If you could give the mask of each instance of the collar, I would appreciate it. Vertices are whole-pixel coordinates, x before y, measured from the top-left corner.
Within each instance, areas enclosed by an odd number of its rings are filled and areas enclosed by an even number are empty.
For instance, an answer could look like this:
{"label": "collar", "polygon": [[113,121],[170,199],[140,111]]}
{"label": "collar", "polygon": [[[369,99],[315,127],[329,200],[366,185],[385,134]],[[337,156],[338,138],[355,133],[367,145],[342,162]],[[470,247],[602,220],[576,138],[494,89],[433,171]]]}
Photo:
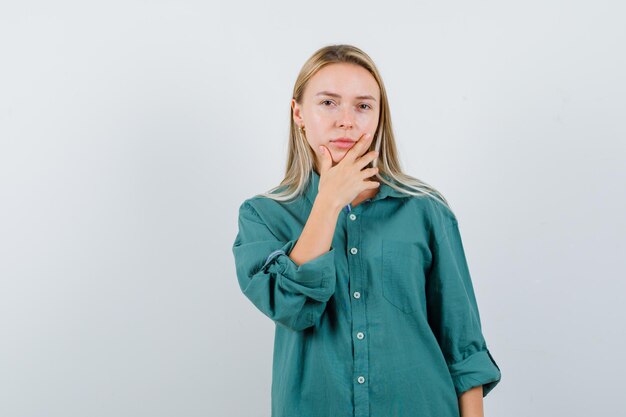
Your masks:
{"label": "collar", "polygon": [[[389,197],[401,198],[410,197],[411,195],[398,191],[381,181],[377,194],[369,200],[372,202]],[[305,191],[305,195],[312,205],[315,200],[318,190],[320,175],[313,169],[311,169],[309,178],[309,182]],[[384,174],[380,174],[386,179],[390,181],[388,176]],[[348,209],[351,209],[351,204],[348,204]]]}

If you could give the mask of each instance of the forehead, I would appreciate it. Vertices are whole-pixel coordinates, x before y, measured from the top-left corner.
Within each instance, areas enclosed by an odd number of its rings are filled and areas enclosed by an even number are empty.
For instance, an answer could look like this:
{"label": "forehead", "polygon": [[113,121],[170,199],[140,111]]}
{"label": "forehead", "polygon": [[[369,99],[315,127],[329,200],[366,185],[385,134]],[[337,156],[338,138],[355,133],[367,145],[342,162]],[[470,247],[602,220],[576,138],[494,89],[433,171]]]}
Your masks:
{"label": "forehead", "polygon": [[344,98],[350,98],[356,96],[369,94],[379,99],[379,88],[375,79],[369,71],[359,65],[346,63],[336,63],[327,65],[320,69],[309,81],[306,90],[306,95],[313,96],[322,91],[331,91],[340,95]]}

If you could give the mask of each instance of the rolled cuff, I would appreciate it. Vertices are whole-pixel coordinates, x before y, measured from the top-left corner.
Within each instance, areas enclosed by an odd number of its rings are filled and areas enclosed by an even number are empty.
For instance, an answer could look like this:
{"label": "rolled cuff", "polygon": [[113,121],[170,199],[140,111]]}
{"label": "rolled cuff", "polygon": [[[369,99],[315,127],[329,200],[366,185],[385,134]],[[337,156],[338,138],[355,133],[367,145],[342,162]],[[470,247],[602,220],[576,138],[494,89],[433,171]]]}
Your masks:
{"label": "rolled cuff", "polygon": [[270,253],[267,257],[262,267],[264,270],[277,273],[280,280],[280,285],[285,289],[297,293],[301,293],[317,301],[327,301],[335,290],[336,273],[335,264],[335,250],[331,246],[330,250],[298,266],[288,255],[294,247],[297,240],[291,240],[278,249]]}
{"label": "rolled cuff", "polygon": [[464,392],[474,387],[481,385],[483,386],[483,398],[498,384],[501,378],[501,373],[499,367],[488,350],[483,350],[475,353],[461,361],[449,366],[450,373],[452,377],[457,395],[458,397]]}

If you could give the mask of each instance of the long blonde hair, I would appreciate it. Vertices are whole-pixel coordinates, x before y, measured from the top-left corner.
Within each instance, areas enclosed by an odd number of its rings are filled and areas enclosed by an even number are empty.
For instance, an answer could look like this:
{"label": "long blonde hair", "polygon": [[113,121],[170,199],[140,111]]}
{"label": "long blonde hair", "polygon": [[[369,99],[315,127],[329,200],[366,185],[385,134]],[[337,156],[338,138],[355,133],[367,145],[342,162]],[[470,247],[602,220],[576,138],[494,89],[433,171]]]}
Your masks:
{"label": "long blonde hair", "polygon": [[[379,121],[374,138],[368,151],[375,150],[379,151],[379,157],[372,162],[372,166],[380,168],[375,179],[403,193],[418,196],[429,196],[441,202],[452,211],[450,205],[441,193],[428,184],[416,178],[402,172],[399,160],[392,126],[387,94],[380,74],[371,58],[363,51],[352,45],[341,44],[326,46],[316,51],[304,64],[296,80],[293,91],[293,97],[297,103],[301,104],[303,100],[303,93],[308,81],[324,66],[335,63],[350,63],[358,65],[366,69],[375,79],[379,87],[381,103]],[[257,195],[280,201],[288,201],[300,195],[306,189],[311,172],[316,164],[315,155],[307,141],[305,135],[294,121],[291,106],[290,108],[290,128],[288,153],[285,176],[279,185],[266,192]],[[386,179],[383,175],[389,178],[391,182]]]}

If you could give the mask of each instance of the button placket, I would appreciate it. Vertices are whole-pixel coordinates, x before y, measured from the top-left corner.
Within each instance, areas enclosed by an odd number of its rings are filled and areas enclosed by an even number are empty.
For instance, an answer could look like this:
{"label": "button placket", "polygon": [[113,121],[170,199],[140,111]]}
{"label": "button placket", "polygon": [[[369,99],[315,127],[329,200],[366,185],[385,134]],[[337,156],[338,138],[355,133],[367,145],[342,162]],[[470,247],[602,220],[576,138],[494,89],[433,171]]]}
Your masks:
{"label": "button placket", "polygon": [[349,284],[352,289],[360,289],[352,292],[352,330],[354,335],[353,344],[354,395],[355,417],[364,417],[369,416],[369,384],[366,380],[369,370],[369,343],[362,342],[365,336],[363,329],[367,329],[367,315],[365,299],[361,297],[366,282],[360,250],[361,238],[361,212],[364,206],[358,204],[346,217],[346,244],[349,249],[348,258]]}

